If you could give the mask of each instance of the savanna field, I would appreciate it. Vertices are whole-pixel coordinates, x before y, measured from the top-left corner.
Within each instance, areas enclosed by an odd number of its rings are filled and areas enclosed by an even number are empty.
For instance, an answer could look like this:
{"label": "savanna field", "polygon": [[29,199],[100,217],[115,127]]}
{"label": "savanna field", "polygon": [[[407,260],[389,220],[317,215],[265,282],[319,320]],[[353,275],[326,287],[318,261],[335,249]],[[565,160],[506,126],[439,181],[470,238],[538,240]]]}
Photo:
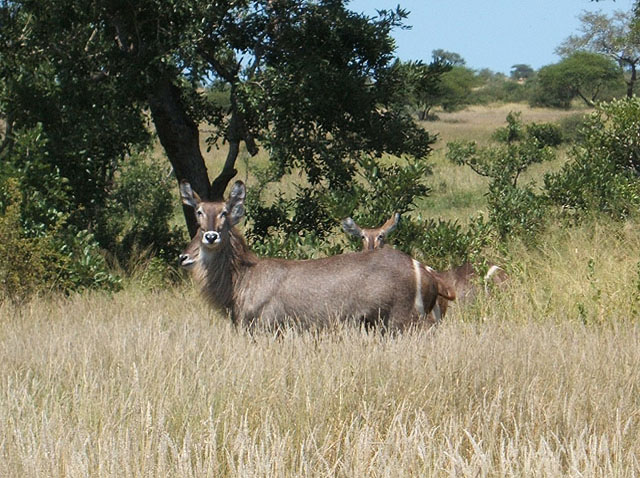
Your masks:
{"label": "savanna field", "polygon": [[[508,287],[465,308],[453,306],[438,328],[388,335],[344,325],[317,332],[286,330],[278,336],[235,329],[228,319],[210,310],[188,278],[173,288],[150,291],[132,283],[116,294],[91,293],[38,298],[22,304],[3,303],[0,307],[0,477],[22,477],[632,477],[640,476],[640,233],[637,221],[615,222],[599,219],[571,228],[551,227],[536,245],[514,242],[500,250],[489,248],[487,254],[504,265],[511,278]],[[473,107],[423,125],[440,136],[432,157],[431,195],[418,212],[425,218],[456,219],[462,224],[486,210],[486,179],[445,159],[445,142],[464,138],[485,142],[512,109],[522,111],[523,122],[556,121],[570,113],[515,105]],[[562,149],[554,162],[534,165],[526,174],[526,180],[540,180],[544,172],[560,168],[567,156]],[[207,159],[211,168],[224,157],[219,151]],[[251,171],[239,173],[251,188]]]}

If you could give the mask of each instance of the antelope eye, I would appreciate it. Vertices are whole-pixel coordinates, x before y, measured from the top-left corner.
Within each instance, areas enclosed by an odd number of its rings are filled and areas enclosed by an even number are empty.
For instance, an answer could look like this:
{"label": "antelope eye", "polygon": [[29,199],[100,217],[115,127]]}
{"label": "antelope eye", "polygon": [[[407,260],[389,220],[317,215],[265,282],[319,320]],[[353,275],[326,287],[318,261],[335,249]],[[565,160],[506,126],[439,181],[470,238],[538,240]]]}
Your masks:
{"label": "antelope eye", "polygon": [[224,218],[225,217],[226,217],[228,213],[226,212],[228,211],[224,210],[220,213],[220,217]]}

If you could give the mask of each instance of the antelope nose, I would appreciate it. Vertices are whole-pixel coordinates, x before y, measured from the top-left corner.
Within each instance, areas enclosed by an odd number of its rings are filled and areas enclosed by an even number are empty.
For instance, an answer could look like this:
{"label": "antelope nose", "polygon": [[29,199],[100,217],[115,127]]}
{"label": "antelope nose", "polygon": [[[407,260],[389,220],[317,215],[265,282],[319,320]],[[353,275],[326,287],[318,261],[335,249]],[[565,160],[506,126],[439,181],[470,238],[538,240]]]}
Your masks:
{"label": "antelope nose", "polygon": [[188,255],[186,254],[180,254],[179,257],[179,263],[182,264],[188,259]]}
{"label": "antelope nose", "polygon": [[220,236],[217,232],[213,231],[209,231],[205,233],[204,232],[203,238],[205,243],[212,244],[218,241]]}

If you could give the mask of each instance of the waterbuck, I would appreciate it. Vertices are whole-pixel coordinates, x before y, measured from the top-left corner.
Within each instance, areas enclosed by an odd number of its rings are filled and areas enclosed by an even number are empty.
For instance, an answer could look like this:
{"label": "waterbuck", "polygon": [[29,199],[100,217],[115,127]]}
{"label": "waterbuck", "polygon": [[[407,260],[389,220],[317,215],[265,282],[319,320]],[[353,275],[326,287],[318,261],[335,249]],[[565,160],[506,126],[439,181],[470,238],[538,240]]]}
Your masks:
{"label": "waterbuck", "polygon": [[202,241],[202,230],[199,228],[197,232],[187,247],[183,251],[179,256],[179,262],[180,266],[187,270],[193,270],[197,264],[200,250],[200,244]]}
{"label": "waterbuck", "polygon": [[[438,304],[444,317],[450,299],[446,296],[451,294],[450,288],[453,288],[453,296],[459,302],[466,302],[474,298],[479,291],[475,281],[477,275],[474,267],[470,262],[466,262],[461,265],[441,272],[436,271],[428,266],[422,266],[439,279],[439,291]],[[379,228],[360,228],[352,218],[348,217],[342,221],[343,230],[349,234],[362,240],[363,250],[382,248],[385,243],[387,235],[397,227],[400,215],[396,213]],[[488,291],[490,282],[501,286],[508,278],[504,270],[495,264],[491,264],[487,273],[483,279],[485,291]]]}
{"label": "waterbuck", "polygon": [[194,208],[201,235],[196,262],[202,282],[202,292],[211,305],[230,314],[234,323],[252,327],[276,328],[287,321],[311,325],[319,325],[335,319],[345,320],[354,319],[368,324],[379,323],[392,330],[402,330],[414,324],[423,323],[436,302],[437,288],[434,276],[423,271],[418,262],[402,252],[390,248],[339,255],[313,260],[288,260],[272,258],[259,258],[250,250],[241,234],[234,227],[244,215],[245,185],[239,181],[234,184],[227,202],[211,202],[200,199],[187,182],[181,183],[180,188],[183,203]]}

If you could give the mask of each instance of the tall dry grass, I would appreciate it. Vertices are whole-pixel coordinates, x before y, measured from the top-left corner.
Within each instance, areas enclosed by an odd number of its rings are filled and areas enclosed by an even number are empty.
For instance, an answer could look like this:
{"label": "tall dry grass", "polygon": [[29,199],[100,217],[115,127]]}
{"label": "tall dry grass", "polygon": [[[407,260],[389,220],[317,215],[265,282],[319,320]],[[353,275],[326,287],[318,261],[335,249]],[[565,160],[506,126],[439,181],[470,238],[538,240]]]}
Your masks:
{"label": "tall dry grass", "polygon": [[[314,333],[291,330],[277,337],[234,329],[227,318],[212,313],[190,284],[165,292],[147,292],[128,285],[125,291],[112,295],[89,293],[66,297],[36,299],[20,306],[0,303],[0,477],[486,477],[637,477],[640,473],[640,230],[638,222],[619,224],[599,221],[572,229],[550,229],[549,236],[535,246],[513,243],[501,261],[512,277],[507,291],[480,299],[465,309],[453,306],[444,323],[435,330],[418,330],[394,336],[371,333],[349,326]],[[433,201],[422,212],[446,218],[464,218],[482,209],[483,180],[464,168],[453,168],[436,152]],[[503,124],[507,111],[499,111],[500,123],[474,127],[485,135]]]}
{"label": "tall dry grass", "polygon": [[511,262],[512,286],[502,295],[484,298],[466,310],[454,310],[437,330],[419,330],[396,336],[384,336],[344,326],[314,334],[292,330],[278,337],[235,330],[226,318],[211,313],[190,286],[170,292],[150,293],[131,289],[114,295],[84,294],[69,298],[39,299],[19,307],[6,304],[0,308],[0,476],[59,477],[203,477],[358,477],[362,476],[515,477],[632,477],[640,474],[640,331],[637,320],[638,293],[637,254],[640,238],[637,226],[595,225],[555,234],[534,250],[515,247]]}

